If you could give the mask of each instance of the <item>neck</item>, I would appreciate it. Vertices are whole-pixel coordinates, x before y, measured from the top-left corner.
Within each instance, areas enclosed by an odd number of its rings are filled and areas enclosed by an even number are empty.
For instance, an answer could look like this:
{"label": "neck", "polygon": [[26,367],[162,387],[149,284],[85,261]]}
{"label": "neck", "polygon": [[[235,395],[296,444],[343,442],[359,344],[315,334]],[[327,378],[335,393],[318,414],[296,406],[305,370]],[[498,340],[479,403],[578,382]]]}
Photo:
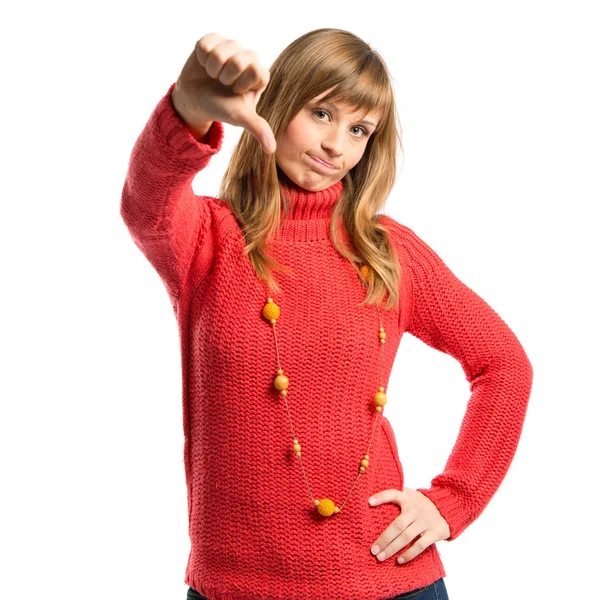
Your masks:
{"label": "neck", "polygon": [[338,181],[326,188],[318,191],[312,191],[301,187],[286,177],[281,177],[279,181],[282,194],[282,202],[285,202],[285,197],[289,198],[289,213],[284,220],[282,211],[282,221],[279,232],[280,238],[285,241],[312,241],[328,239],[329,235],[330,222],[333,211],[343,189],[343,180]]}
{"label": "neck", "polygon": [[338,200],[343,189],[343,180],[336,182],[328,187],[318,191],[313,191],[303,188],[287,178],[280,180],[280,188],[283,195],[288,197],[290,209],[286,219],[293,220],[302,220],[329,219]]}

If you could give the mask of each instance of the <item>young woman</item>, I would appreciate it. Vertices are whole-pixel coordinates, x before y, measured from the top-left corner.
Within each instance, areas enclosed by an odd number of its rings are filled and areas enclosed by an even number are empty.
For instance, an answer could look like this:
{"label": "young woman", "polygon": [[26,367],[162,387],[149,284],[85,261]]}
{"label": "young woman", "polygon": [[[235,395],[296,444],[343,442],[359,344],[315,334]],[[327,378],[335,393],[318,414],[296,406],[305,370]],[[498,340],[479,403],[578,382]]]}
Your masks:
{"label": "young woman", "polygon": [[[453,274],[438,255],[408,227],[380,213],[395,180],[399,136],[392,85],[383,60],[365,41],[342,29],[321,29],[304,34],[286,48],[267,72],[254,53],[214,32],[198,40],[178,79],[159,102],[133,148],[122,196],[121,214],[136,244],[161,276],[175,311],[181,340],[184,444],[191,550],[185,576],[189,598],[217,600],[382,600],[392,598],[447,599],[444,570],[435,542],[456,539],[484,510],[507,472],[518,444],[532,384],[532,367],[518,339],[496,312]],[[385,418],[386,387],[402,335],[407,332],[457,359],[465,371],[472,392],[459,435],[443,472],[433,479],[429,488],[407,489],[391,423]],[[216,197],[194,195],[191,182],[223,144],[224,123],[244,128]]]}

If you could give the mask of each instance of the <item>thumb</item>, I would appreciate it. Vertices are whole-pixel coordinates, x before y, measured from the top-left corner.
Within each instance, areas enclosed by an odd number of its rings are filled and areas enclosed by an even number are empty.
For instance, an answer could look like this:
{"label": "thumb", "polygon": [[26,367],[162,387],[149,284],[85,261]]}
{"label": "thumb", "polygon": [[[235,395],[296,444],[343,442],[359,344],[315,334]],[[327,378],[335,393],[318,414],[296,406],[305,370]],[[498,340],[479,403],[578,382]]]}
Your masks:
{"label": "thumb", "polygon": [[266,120],[255,112],[248,114],[244,126],[259,142],[266,152],[270,154],[275,152],[276,148],[276,142],[275,137],[269,124]]}

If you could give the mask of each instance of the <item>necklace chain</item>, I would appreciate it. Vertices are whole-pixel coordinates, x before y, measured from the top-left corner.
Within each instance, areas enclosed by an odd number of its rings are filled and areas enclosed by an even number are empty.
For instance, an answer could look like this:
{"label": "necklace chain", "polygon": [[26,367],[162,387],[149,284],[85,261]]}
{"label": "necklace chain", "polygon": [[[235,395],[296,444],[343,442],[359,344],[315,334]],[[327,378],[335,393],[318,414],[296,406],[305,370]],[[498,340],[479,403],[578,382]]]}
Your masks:
{"label": "necklace chain", "polygon": [[[313,495],[308,481],[302,460],[302,449],[295,432],[287,399],[289,384],[289,379],[284,373],[280,363],[276,329],[276,323],[281,313],[280,307],[274,302],[272,297],[268,297],[267,302],[263,309],[263,317],[267,319],[272,326],[274,338],[278,369],[274,382],[274,386],[279,392],[284,402],[289,421],[293,443],[293,451],[299,460],[303,475],[311,502],[322,516],[329,516],[339,513],[345,505],[360,476],[364,473],[369,465],[369,453],[380,413],[388,400],[382,382],[384,358],[384,352],[386,335],[382,323],[378,305],[376,306],[379,320],[379,340],[381,349],[380,358],[380,366],[378,391],[373,396],[373,402],[375,417],[367,450],[360,462],[357,475],[340,508],[329,498],[316,499]],[[370,269],[367,265],[362,265],[360,269],[361,278],[364,286],[369,275]]]}

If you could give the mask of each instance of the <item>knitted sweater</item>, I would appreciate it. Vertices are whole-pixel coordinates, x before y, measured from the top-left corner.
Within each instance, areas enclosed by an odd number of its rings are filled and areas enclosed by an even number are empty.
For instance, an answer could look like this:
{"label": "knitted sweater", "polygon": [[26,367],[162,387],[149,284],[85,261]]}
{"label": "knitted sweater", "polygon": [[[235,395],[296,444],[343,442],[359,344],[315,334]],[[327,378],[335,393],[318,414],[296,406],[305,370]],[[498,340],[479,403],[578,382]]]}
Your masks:
{"label": "knitted sweater", "polygon": [[[224,126],[216,120],[202,142],[195,139],[171,103],[172,84],[159,102],[133,146],[121,200],[121,215],[133,240],[161,278],[170,298],[179,328],[182,372],[184,455],[191,547],[184,582],[212,600],[381,600],[425,586],[446,574],[435,543],[402,566],[392,558],[381,562],[369,552],[372,544],[400,512],[393,502],[370,508],[367,498],[383,489],[403,489],[404,479],[393,430],[382,409],[371,442],[368,468],[359,478],[341,512],[323,518],[311,502],[299,460],[293,450],[289,416],[273,382],[278,368],[272,326],[261,314],[267,299],[265,284],[257,278],[244,252],[244,234],[225,200],[194,194],[191,182],[223,144]],[[399,307],[379,312],[387,336],[382,367],[377,307],[358,307],[366,289],[352,266],[337,252],[328,237],[331,213],[344,185],[342,180],[317,193],[291,185],[293,208],[269,248],[275,258],[293,269],[293,274],[276,273],[282,292],[273,298],[282,310],[276,326],[281,365],[290,381],[288,401],[295,434],[302,447],[302,462],[314,498],[331,498],[339,507],[348,493],[370,441],[374,420],[373,396],[381,382],[386,387],[402,335],[406,332],[459,361],[470,384],[471,394],[458,437],[444,469],[427,488],[416,488],[435,503],[455,539],[482,513],[507,473],[521,434],[532,383],[533,369],[518,339],[496,312],[453,274],[436,253],[408,227],[383,214],[377,217],[388,229],[403,268]]]}

